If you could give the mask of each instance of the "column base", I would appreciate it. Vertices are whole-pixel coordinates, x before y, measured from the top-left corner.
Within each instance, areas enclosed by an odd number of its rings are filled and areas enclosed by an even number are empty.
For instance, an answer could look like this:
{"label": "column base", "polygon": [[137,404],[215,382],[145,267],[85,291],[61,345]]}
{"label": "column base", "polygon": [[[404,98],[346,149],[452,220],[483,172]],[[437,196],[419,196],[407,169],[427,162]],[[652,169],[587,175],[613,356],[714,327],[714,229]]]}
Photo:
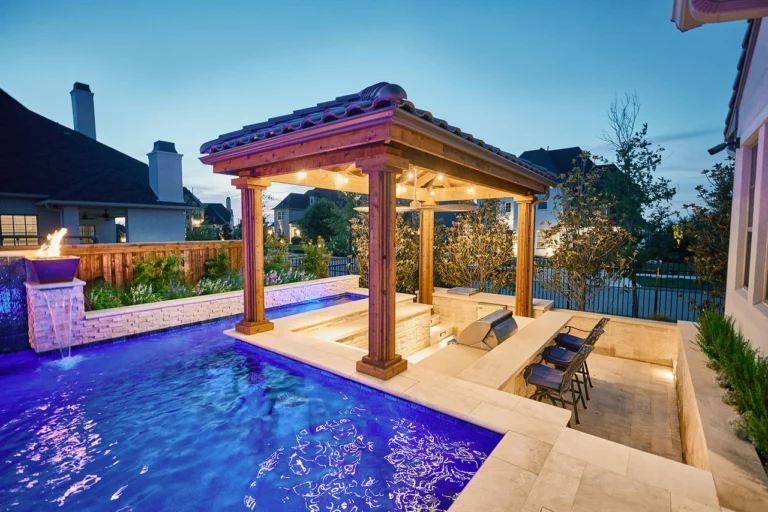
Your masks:
{"label": "column base", "polygon": [[244,334],[249,335],[270,331],[274,329],[274,324],[268,320],[264,320],[256,322],[251,322],[244,320],[242,320],[235,325],[235,329],[236,331]]}
{"label": "column base", "polygon": [[356,363],[356,370],[360,373],[366,374],[382,380],[387,380],[407,369],[407,360],[403,359],[398,354],[394,359],[384,362],[375,361],[366,356]]}

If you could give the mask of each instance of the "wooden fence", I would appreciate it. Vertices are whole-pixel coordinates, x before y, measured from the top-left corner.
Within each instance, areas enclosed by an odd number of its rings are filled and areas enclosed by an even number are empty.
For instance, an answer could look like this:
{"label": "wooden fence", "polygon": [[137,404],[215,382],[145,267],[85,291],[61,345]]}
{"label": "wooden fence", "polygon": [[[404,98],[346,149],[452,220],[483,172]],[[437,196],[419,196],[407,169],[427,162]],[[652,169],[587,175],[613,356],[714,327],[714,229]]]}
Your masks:
{"label": "wooden fence", "polygon": [[183,255],[185,275],[194,282],[203,276],[205,261],[216,256],[221,251],[227,251],[232,268],[239,268],[242,264],[242,240],[229,240],[227,241],[197,241],[175,242],[63,245],[62,256],[79,256],[81,259],[76,277],[88,283],[101,276],[108,283],[121,286],[130,282],[132,278],[134,261],[151,256]]}

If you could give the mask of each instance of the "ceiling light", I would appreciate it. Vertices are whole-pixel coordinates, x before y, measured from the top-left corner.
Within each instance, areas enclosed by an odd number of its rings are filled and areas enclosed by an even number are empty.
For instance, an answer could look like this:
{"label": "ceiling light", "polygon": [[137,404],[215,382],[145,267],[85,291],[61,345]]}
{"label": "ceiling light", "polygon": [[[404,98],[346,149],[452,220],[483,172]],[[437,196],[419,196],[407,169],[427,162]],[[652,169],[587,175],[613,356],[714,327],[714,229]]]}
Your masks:
{"label": "ceiling light", "polygon": [[410,172],[408,172],[407,177],[408,179],[412,179],[414,178],[414,174],[411,170]]}
{"label": "ceiling light", "polygon": [[442,174],[438,174],[437,177],[438,181],[442,181],[443,180],[443,176]]}
{"label": "ceiling light", "polygon": [[300,180],[302,180],[306,178],[307,176],[307,172],[305,171],[299,171],[297,174],[297,178]]}
{"label": "ceiling light", "polygon": [[435,191],[434,190],[430,190],[430,196],[434,196],[435,195]]}
{"label": "ceiling light", "polygon": [[344,184],[349,183],[349,178],[346,176],[344,176],[343,181]]}

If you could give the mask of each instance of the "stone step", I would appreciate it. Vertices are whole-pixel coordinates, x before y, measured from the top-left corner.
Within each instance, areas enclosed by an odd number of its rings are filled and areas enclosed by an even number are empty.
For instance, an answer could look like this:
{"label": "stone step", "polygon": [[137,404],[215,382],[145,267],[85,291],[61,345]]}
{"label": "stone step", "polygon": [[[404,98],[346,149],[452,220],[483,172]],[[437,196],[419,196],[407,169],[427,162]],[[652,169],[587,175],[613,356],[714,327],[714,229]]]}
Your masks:
{"label": "stone step", "polygon": [[438,314],[432,314],[430,318],[430,327],[432,327],[440,323],[441,316]]}
{"label": "stone step", "polygon": [[430,327],[430,344],[438,343],[444,339],[454,334],[454,329],[452,325],[446,324],[437,324]]}

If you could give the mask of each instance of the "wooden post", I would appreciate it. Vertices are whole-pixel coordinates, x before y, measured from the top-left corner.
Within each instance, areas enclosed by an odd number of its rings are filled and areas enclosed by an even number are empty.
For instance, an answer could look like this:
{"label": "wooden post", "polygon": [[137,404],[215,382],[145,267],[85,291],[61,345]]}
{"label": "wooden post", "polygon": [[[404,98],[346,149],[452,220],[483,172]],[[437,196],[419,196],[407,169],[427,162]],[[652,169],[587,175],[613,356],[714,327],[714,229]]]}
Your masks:
{"label": "wooden post", "polygon": [[533,283],[534,241],[534,231],[535,211],[532,197],[516,200],[518,207],[517,259],[516,280],[516,293],[515,314],[518,316],[533,317],[533,299],[532,295]]}
{"label": "wooden post", "polygon": [[263,232],[262,203],[262,191],[267,187],[262,181],[251,177],[241,177],[232,180],[232,184],[241,191],[242,219],[242,234],[243,244],[242,253],[244,297],[244,318],[234,326],[237,331],[248,335],[272,330],[275,326],[265,318],[264,309],[264,255]]}
{"label": "wooden post", "polygon": [[357,371],[381,379],[386,380],[407,369],[407,361],[396,354],[395,335],[395,280],[396,274],[395,255],[396,175],[401,169],[392,165],[389,158],[365,164],[357,164],[368,175],[369,189],[369,328],[368,354],[356,363]]}
{"label": "wooden post", "polygon": [[419,259],[419,302],[423,304],[433,305],[433,293],[434,235],[434,211],[428,210],[422,210],[420,213],[420,236]]}

